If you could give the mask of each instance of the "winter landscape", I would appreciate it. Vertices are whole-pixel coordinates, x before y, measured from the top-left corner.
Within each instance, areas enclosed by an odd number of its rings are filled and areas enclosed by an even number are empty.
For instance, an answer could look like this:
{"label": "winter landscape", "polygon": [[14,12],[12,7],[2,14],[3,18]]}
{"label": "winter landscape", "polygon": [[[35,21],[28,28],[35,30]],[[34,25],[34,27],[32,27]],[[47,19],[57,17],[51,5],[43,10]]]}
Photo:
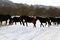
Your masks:
{"label": "winter landscape", "polygon": [[56,26],[57,25],[53,25],[49,27],[45,26],[47,27],[40,27],[39,24],[40,24],[38,20],[36,25],[38,26],[35,28],[34,28],[32,23],[28,23],[28,26],[24,26],[19,24],[18,22],[17,25],[13,24],[14,25],[5,26],[1,26],[0,29],[0,40],[60,40],[60,25]]}
{"label": "winter landscape", "polygon": [[60,1],[59,0],[55,1],[57,0],[32,0],[34,1],[30,0],[0,0],[0,40],[60,40]]}

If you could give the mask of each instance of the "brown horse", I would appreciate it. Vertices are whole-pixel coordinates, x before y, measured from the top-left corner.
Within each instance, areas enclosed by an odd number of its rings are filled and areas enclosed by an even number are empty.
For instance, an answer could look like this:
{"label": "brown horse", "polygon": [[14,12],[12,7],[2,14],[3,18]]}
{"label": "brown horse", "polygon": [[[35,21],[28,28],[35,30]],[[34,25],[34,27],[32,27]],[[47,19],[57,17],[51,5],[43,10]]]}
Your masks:
{"label": "brown horse", "polygon": [[35,24],[34,25],[35,28],[36,26],[36,19],[32,17],[26,16],[20,16],[20,17],[22,20],[23,26],[25,22],[27,27],[28,26],[27,22]]}

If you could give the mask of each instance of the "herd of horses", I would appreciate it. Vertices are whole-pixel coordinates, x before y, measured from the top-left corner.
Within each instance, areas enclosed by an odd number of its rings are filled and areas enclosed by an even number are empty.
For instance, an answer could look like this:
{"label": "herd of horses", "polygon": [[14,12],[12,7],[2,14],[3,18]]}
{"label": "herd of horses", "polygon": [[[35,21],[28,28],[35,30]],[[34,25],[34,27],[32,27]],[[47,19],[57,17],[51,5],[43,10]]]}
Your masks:
{"label": "herd of horses", "polygon": [[[50,17],[45,17],[45,18],[38,16],[35,17],[23,16],[18,17],[14,16],[13,19],[11,15],[0,15],[0,22],[2,26],[2,22],[5,21],[6,21],[6,26],[7,24],[7,20],[9,20],[9,25],[13,24],[13,23],[17,24],[15,23],[20,22],[21,25],[22,23],[24,27],[26,22],[26,26],[28,26],[27,22],[28,23],[33,23],[34,27],[36,27],[36,22],[38,19],[40,23],[40,27],[43,26],[43,27],[47,25],[48,23],[48,27],[52,25],[52,22],[56,25],[60,24],[60,18]],[[42,24],[45,23],[45,25]]]}

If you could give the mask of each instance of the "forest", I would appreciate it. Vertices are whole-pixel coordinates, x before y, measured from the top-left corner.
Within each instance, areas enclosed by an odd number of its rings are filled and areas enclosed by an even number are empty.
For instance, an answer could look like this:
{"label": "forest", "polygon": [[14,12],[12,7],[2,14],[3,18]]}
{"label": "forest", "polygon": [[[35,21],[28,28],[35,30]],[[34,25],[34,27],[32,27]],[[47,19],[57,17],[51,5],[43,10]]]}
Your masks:
{"label": "forest", "polygon": [[19,3],[21,4],[13,3],[17,6],[12,8],[13,7],[7,7],[3,6],[2,8],[0,5],[0,14],[7,15],[5,14],[13,15],[11,16],[16,15],[23,16],[21,15],[30,16],[37,16],[50,17],[60,17],[60,9],[55,7],[49,6],[45,8],[46,7],[40,7],[45,5],[37,5],[39,6],[35,5],[30,5]]}

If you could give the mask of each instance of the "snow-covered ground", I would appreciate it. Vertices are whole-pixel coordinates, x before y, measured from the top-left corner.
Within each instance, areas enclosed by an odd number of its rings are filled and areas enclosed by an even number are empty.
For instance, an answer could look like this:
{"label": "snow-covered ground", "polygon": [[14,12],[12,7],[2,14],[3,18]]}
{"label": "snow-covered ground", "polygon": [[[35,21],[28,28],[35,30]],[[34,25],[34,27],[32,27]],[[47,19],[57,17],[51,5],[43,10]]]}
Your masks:
{"label": "snow-covered ground", "polygon": [[36,25],[38,26],[35,28],[34,28],[32,23],[28,23],[28,26],[27,27],[22,25],[18,25],[20,24],[18,22],[17,25],[2,26],[0,28],[0,40],[60,40],[60,25],[56,26],[54,26],[46,27],[48,26],[44,27],[39,27],[39,25],[38,20]]}

